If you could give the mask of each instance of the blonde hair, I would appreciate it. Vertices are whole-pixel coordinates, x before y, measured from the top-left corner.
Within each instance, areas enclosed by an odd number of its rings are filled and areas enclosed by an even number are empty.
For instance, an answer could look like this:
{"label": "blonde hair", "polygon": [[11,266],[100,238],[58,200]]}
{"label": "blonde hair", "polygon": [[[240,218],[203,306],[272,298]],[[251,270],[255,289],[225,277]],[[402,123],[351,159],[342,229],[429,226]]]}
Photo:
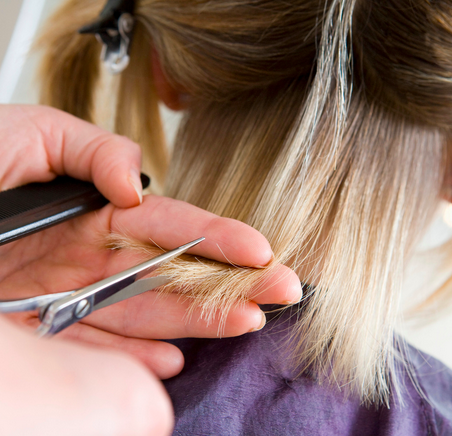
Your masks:
{"label": "blonde hair", "polygon": [[[299,271],[304,282],[316,284],[306,297],[292,338],[298,370],[314,369],[320,381],[329,380],[368,403],[388,402],[390,390],[396,390],[394,328],[399,312],[400,282],[407,257],[436,207],[445,172],[447,138],[452,114],[452,41],[451,6],[448,2],[434,3],[388,0],[369,2],[354,0],[214,0],[139,0],[136,9],[137,22],[131,54],[131,64],[122,75],[117,95],[116,130],[140,143],[151,160],[150,172],[155,179],[163,181],[167,164],[151,70],[151,46],[156,50],[167,78],[191,97],[177,138],[166,178],[165,193],[221,215],[242,220],[262,232],[272,245],[276,260],[265,270],[243,269],[210,261],[199,262],[189,256],[170,265],[167,272],[177,278],[178,289],[204,308],[207,318],[220,308],[224,315],[237,298],[243,300],[250,285],[270,273],[275,264],[284,263]],[[42,101],[94,122],[95,91],[99,75],[99,46],[94,37],[76,34],[79,27],[95,19],[104,3],[100,0],[69,0],[52,18],[40,43],[46,50],[42,65]]]}

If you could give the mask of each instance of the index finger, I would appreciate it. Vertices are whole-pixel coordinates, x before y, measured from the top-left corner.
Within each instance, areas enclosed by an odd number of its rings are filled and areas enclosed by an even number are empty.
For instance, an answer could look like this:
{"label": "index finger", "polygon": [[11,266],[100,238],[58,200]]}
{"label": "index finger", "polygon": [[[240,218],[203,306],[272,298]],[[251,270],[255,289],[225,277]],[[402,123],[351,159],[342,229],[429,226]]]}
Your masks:
{"label": "index finger", "polygon": [[140,147],[135,143],[124,137],[107,132],[94,125],[63,112],[49,107],[39,106],[16,106],[8,108],[9,116],[17,121],[18,117],[21,125],[34,125],[36,129],[30,133],[22,135],[27,142],[21,141],[21,148],[16,147],[16,153],[28,156],[28,159],[16,159],[12,162],[21,161],[21,168],[14,165],[14,172],[20,183],[16,181],[15,185],[37,181],[45,181],[50,180],[56,175],[62,175],[66,174],[79,179],[92,181],[103,195],[119,207],[129,207],[137,205],[141,200],[142,190],[139,178],[141,163],[141,154]]}
{"label": "index finger", "polygon": [[237,220],[221,217],[184,202],[164,197],[152,195],[145,197],[143,203],[138,207],[127,209],[114,209],[111,219],[111,231],[120,233],[124,233],[133,238],[143,242],[152,242],[164,248],[171,249],[201,237],[206,237],[205,241],[192,248],[189,253],[224,262],[243,266],[262,267],[268,264],[272,259],[273,254],[270,245],[264,236],[253,228]]}

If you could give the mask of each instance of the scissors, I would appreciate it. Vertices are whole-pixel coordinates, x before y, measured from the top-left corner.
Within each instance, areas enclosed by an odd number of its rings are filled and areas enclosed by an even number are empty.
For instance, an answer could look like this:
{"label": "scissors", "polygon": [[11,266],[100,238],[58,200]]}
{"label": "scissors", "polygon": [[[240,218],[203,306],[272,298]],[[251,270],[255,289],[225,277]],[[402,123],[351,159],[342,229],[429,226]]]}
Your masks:
{"label": "scissors", "polygon": [[206,239],[202,237],[131,268],[83,288],[54,294],[42,295],[26,299],[8,300],[0,300],[0,312],[7,313],[39,310],[41,323],[35,332],[40,336],[51,336],[79,321],[93,312],[100,309],[148,291],[160,286],[167,284],[172,280],[166,276],[160,276],[148,278],[142,278]]}

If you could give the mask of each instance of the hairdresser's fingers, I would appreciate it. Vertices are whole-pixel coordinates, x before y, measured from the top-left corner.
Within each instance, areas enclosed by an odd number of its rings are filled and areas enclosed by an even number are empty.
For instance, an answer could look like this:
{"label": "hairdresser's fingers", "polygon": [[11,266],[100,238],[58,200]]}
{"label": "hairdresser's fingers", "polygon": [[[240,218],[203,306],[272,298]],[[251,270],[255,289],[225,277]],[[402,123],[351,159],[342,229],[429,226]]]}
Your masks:
{"label": "hairdresser's fingers", "polygon": [[261,281],[257,283],[249,292],[249,298],[259,304],[274,304],[287,305],[294,304],[300,301],[303,295],[303,292],[300,280],[296,273],[285,265],[279,265],[270,273],[272,274],[266,277]]}
{"label": "hairdresser's fingers", "polygon": [[[47,108],[51,112],[47,116],[51,122],[42,124],[42,129],[50,166],[58,174],[68,174],[74,177],[85,180],[92,180],[103,194],[118,207],[128,207],[138,205],[141,200],[141,185],[139,176],[141,165],[141,154],[139,146],[127,138],[109,133],[91,124],[78,119],[62,112]],[[46,115],[39,113],[39,117]]]}
{"label": "hairdresser's fingers", "polygon": [[[83,321],[73,325],[59,333],[57,339],[66,339],[78,341],[101,347],[113,349],[133,355],[145,364],[155,375],[161,379],[166,379],[177,375],[182,369],[184,365],[184,358],[182,353],[178,348],[171,344],[157,340],[132,338],[102,330],[85,323]],[[25,325],[34,331],[39,326],[40,322],[37,316],[31,314],[21,313],[8,317],[18,324]]]}
{"label": "hairdresser's fingers", "polygon": [[229,262],[237,265],[258,267],[267,265],[272,260],[272,253],[270,245],[263,235],[251,227],[239,221],[220,217],[184,202],[154,195],[145,197],[143,203],[139,208],[114,210],[111,219],[111,228],[113,232],[124,233],[133,238],[146,242],[151,242],[167,249],[174,248],[201,237],[207,238],[188,252],[189,253],[224,262]]}
{"label": "hairdresser's fingers", "polygon": [[[245,297],[259,304],[270,304],[289,305],[297,303],[301,300],[303,293],[302,285],[298,276],[293,270],[283,264],[278,264],[271,267],[268,274],[263,275],[263,279],[257,282],[250,287]],[[118,252],[117,255],[110,257],[109,262],[109,270],[108,274],[113,274],[127,268],[143,262],[143,258],[131,256],[127,256],[122,252]]]}
{"label": "hairdresser's fingers", "polygon": [[[99,311],[97,315],[91,317],[89,321],[99,328],[103,328],[121,335],[143,338],[168,339],[182,337],[199,337],[236,336],[262,328],[264,320],[262,312],[257,305],[252,302],[237,306],[232,308],[224,320],[218,310],[212,318],[208,318],[201,307],[195,308],[188,316],[189,302],[177,294],[159,295],[155,292],[148,292],[124,302],[113,306],[107,311]],[[250,290],[248,296],[258,304],[276,304],[285,305],[297,303],[302,298],[302,288],[298,277],[295,272],[283,265],[279,265],[273,272]]]}
{"label": "hairdresser's fingers", "polygon": [[[3,118],[0,127],[0,137],[7,153],[2,153],[1,184],[4,189],[36,181],[49,181],[57,175],[66,174],[79,179],[93,181],[104,196],[121,208],[138,205],[141,200],[141,185],[139,177],[141,164],[141,154],[139,146],[126,138],[112,134],[66,113],[52,108],[40,106],[1,106],[0,114]],[[5,118],[10,122],[5,128]]]}
{"label": "hairdresser's fingers", "polygon": [[189,301],[181,299],[180,295],[175,294],[161,295],[151,291],[98,311],[86,318],[86,322],[94,326],[119,335],[138,338],[169,339],[188,337],[214,338],[220,336],[227,337],[238,336],[262,328],[265,322],[264,314],[256,304],[251,302],[245,303],[231,309],[224,319],[217,310],[212,317],[208,317],[201,307],[197,307],[188,312],[190,306]]}
{"label": "hairdresser's fingers", "polygon": [[184,365],[184,358],[182,353],[178,348],[171,344],[165,342],[147,339],[139,339],[126,337],[108,332],[82,323],[78,323],[60,333],[58,337],[61,338],[75,340],[101,347],[113,349],[130,354],[142,361],[155,375],[161,379],[167,379],[179,374]]}

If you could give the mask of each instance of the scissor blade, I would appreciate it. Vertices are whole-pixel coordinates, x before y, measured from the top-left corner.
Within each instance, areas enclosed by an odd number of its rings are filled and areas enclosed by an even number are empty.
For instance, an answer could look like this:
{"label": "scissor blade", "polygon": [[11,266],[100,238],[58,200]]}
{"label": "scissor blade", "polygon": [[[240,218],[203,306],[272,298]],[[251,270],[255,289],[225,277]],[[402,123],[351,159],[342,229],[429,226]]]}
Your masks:
{"label": "scissor blade", "polygon": [[201,237],[191,242],[177,248],[166,253],[164,253],[149,261],[148,265],[142,264],[142,268],[137,274],[137,280],[153,271],[157,269],[164,264],[170,261],[184,253],[196,245],[205,240],[205,238]]}
{"label": "scissor blade", "polygon": [[201,242],[206,238],[201,238],[162,254],[150,260],[119,273],[94,284],[85,288],[84,291],[77,295],[81,298],[87,298],[88,294],[92,294],[94,299],[93,307],[96,307],[105,300],[110,298],[119,292],[120,293],[127,287],[137,281],[154,271],[166,263],[181,255],[194,246]]}
{"label": "scissor blade", "polygon": [[141,279],[135,282],[113,295],[99,303],[94,306],[94,311],[108,306],[151,290],[156,288],[167,284],[171,281],[170,277],[166,276],[158,276],[156,277]]}
{"label": "scissor blade", "polygon": [[136,289],[132,288],[129,293],[124,291],[136,282],[165,263],[182,254],[192,247],[206,239],[200,238],[196,240],[161,255],[153,259],[106,278],[98,282],[78,290],[71,295],[60,299],[49,305],[41,324],[37,331],[39,335],[44,336],[55,334],[75,323],[87,316],[95,310],[125,299],[162,285],[168,282],[158,281],[151,285],[146,287],[139,285]]}

